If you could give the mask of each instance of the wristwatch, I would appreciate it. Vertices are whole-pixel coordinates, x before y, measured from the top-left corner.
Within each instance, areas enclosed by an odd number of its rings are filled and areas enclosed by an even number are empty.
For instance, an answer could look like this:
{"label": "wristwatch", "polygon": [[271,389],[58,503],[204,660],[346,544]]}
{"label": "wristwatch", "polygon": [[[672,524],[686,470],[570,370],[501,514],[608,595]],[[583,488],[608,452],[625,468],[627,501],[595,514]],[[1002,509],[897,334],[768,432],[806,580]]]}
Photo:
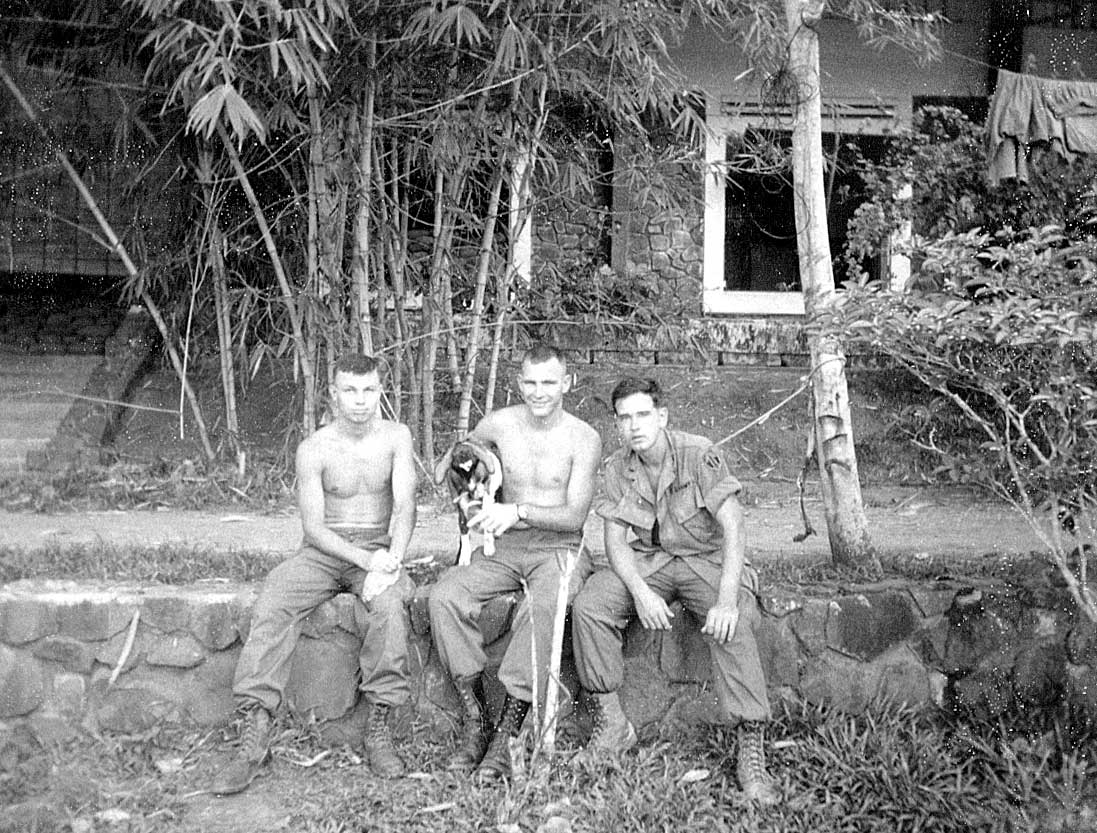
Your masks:
{"label": "wristwatch", "polygon": [[517,516],[519,520],[523,521],[527,520],[528,516],[528,506],[523,503],[517,503],[516,508]]}

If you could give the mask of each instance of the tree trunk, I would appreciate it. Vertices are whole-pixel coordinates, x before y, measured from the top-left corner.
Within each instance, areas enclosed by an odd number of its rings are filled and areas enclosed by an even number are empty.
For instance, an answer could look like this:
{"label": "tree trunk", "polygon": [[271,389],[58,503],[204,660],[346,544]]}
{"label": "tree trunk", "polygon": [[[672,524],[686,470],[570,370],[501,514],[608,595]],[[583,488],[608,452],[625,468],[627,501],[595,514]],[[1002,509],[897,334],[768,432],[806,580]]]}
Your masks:
{"label": "tree trunk", "polygon": [[[832,299],[835,291],[827,226],[822,145],[819,46],[815,27],[822,16],[824,0],[783,0],[790,39],[788,69],[795,80],[794,89],[798,90],[792,133],[792,157],[795,217],[800,271],[806,314],[809,320]],[[814,332],[809,338],[812,368],[812,383],[815,442],[831,554],[835,563],[879,569],[879,563],[868,533],[857,468],[845,371],[845,358],[838,340],[829,334]]]}
{"label": "tree trunk", "polygon": [[351,259],[351,275],[353,283],[353,309],[359,330],[359,341],[362,351],[370,355],[374,352],[370,298],[371,195],[374,106],[375,87],[372,73],[375,69],[376,47],[374,39],[370,36],[367,46],[367,77],[362,100],[358,136],[358,153],[354,170],[357,201]]}

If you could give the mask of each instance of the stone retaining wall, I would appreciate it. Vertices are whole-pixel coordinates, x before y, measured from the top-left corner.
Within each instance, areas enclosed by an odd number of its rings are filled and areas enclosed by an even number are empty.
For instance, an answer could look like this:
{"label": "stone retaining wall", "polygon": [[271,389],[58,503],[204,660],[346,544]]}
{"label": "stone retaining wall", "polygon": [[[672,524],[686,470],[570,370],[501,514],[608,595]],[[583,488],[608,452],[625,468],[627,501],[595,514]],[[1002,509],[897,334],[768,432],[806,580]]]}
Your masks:
{"label": "stone retaining wall", "polygon": [[[1097,632],[1076,622],[1072,604],[1059,588],[1035,591],[1006,584],[975,584],[951,580],[930,583],[892,582],[860,587],[814,589],[813,594],[776,590],[764,591],[759,644],[774,697],[797,696],[857,711],[876,696],[916,703],[950,703],[994,714],[1010,706],[1046,704],[1065,694],[1086,704],[1097,701],[1097,684],[1088,664],[1097,658]],[[164,719],[213,726],[231,717],[231,676],[258,588],[211,581],[185,587],[22,580],[0,588],[0,716],[2,720],[55,717],[91,728],[133,733]],[[686,720],[717,720],[705,646],[688,614],[681,613],[672,632],[654,635],[634,626],[627,636],[625,707],[639,724],[671,716]],[[355,684],[358,641],[354,597],[340,594],[310,616],[294,659],[289,707],[335,726],[357,721]],[[453,694],[430,643],[425,587],[419,587],[410,605],[413,634],[414,708],[427,719],[441,717],[454,706]],[[503,599],[485,609],[481,622],[495,663],[501,658],[514,599]],[[565,661],[564,684],[575,687],[574,669]]]}

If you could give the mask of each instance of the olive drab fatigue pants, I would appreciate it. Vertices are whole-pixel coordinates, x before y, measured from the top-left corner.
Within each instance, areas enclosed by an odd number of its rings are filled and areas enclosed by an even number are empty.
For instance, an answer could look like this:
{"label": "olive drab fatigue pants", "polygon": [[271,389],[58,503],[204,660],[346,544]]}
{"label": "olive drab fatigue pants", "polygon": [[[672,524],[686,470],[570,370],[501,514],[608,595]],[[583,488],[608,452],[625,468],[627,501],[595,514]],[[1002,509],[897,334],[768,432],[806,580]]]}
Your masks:
{"label": "olive drab fatigue pants", "polygon": [[[233,688],[234,698],[243,705],[259,704],[273,713],[282,704],[291,669],[292,656],[299,639],[304,619],[319,605],[341,592],[360,592],[366,571],[305,544],[296,554],[279,564],[268,574],[252,613],[251,629],[237,663]],[[359,598],[355,606],[355,625],[363,639],[359,655],[360,677],[359,688],[370,703],[394,706],[404,703],[410,696],[408,653],[409,622],[406,604],[414,585],[403,572],[397,582],[367,604]],[[371,542],[361,542],[358,546],[385,546],[388,542],[375,539]]]}
{"label": "olive drab fatigue pants", "polygon": [[[588,691],[602,693],[617,691],[623,682],[624,667],[622,651],[623,631],[636,612],[631,593],[612,569],[603,569],[591,576],[571,605],[573,649],[580,682]],[[770,720],[771,712],[766,686],[755,637],[755,628],[759,619],[757,601],[745,577],[738,596],[739,620],[730,642],[720,644],[705,635],[712,662],[712,675],[721,711],[728,722]],[[677,557],[643,579],[666,602],[679,599],[701,624],[710,609],[715,604],[720,574],[720,567],[701,559]]]}
{"label": "olive drab fatigue pants", "polygon": [[[566,533],[532,528],[508,531],[496,540],[496,554],[489,558],[477,550],[470,565],[450,567],[430,590],[429,603],[432,637],[444,665],[454,680],[470,680],[483,672],[487,661],[478,621],[483,606],[493,598],[523,590],[523,580],[529,591],[512,617],[510,638],[497,677],[512,697],[532,703],[534,694],[532,662],[536,664],[539,702],[543,701],[547,685],[553,626],[564,553],[579,549],[579,533]],[[582,552],[568,588],[568,600],[572,599],[590,572],[589,556]]]}

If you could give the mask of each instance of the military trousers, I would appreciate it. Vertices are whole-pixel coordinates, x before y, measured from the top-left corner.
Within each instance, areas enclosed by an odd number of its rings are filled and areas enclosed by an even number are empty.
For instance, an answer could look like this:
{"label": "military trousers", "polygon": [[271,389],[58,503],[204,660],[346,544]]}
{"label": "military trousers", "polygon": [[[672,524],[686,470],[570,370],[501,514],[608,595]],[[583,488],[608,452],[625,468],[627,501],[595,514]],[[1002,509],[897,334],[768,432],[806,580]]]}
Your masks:
{"label": "military trousers", "polygon": [[[564,555],[579,550],[579,534],[532,529],[510,530],[496,540],[496,554],[488,558],[478,549],[469,565],[450,567],[430,590],[429,603],[432,636],[443,664],[455,680],[473,679],[484,671],[486,660],[483,638],[479,626],[479,616],[486,602],[503,595],[527,590],[511,619],[510,638],[497,677],[511,696],[529,702],[533,702],[535,668],[537,680],[537,696],[541,703],[547,689],[552,633]],[[581,552],[568,587],[569,603],[590,571],[590,562],[586,552]]]}
{"label": "military trousers", "polygon": [[[359,594],[366,572],[344,560],[304,545],[296,554],[279,564],[268,574],[252,613],[251,628],[237,663],[233,688],[234,698],[242,705],[260,704],[272,713],[281,705],[292,668],[291,661],[305,618],[323,602],[342,592]],[[410,694],[408,652],[409,619],[406,604],[413,590],[412,581],[403,573],[394,584],[367,604],[358,598],[355,611],[356,626],[363,639],[359,655],[360,678],[359,688],[368,702],[393,706],[406,702]]]}
{"label": "military trousers", "polygon": [[[637,613],[632,595],[624,583],[612,569],[603,569],[591,576],[573,602],[572,611],[573,651],[581,684],[590,692],[603,693],[617,691],[623,683],[624,667],[622,649],[624,628]],[[714,685],[721,711],[728,722],[767,720],[771,719],[771,710],[754,631],[760,616],[755,595],[746,587],[740,587],[738,599],[739,618],[733,637],[724,644],[705,636],[711,657]],[[665,565],[643,578],[650,588],[667,602],[680,600],[699,622],[703,623],[710,608],[715,605],[721,568],[699,558],[672,558]]]}

